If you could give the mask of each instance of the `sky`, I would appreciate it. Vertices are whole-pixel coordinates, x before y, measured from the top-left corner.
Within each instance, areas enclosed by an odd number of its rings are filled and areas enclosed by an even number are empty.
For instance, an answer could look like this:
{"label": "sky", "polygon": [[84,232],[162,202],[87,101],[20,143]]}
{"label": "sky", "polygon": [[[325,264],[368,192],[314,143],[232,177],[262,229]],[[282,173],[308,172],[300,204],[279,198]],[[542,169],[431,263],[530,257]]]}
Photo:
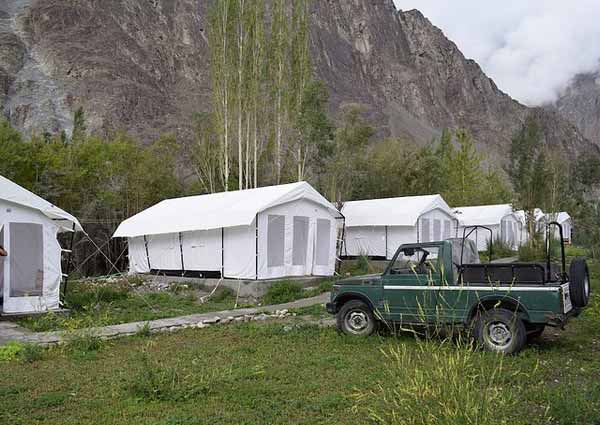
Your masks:
{"label": "sky", "polygon": [[446,34],[468,58],[475,59],[500,88],[514,98],[530,106],[536,106],[555,101],[576,74],[600,70],[600,0],[398,0],[394,0],[398,8],[404,10],[418,9]]}

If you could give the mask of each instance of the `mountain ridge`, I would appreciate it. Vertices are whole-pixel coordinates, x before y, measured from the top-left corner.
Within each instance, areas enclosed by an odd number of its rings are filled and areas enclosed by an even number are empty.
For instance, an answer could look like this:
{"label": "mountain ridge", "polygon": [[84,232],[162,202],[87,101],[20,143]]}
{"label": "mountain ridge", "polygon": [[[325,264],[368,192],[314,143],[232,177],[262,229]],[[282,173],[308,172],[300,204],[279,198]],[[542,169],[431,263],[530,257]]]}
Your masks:
{"label": "mountain ridge", "polygon": [[[211,102],[208,41],[206,36],[209,1],[181,0],[118,0],[65,2],[57,0],[18,0],[10,9],[0,5],[0,99],[5,114],[14,126],[26,133],[45,130],[53,132],[72,128],[71,116],[76,107],[83,106],[88,118],[88,129],[104,136],[116,130],[125,130],[146,141],[165,133],[174,133],[183,138],[191,137],[192,114],[209,110]],[[548,145],[559,148],[570,157],[596,148],[568,121],[551,111],[528,108],[501,91],[473,60],[466,59],[455,44],[417,10],[398,11],[391,0],[356,0],[340,2],[318,0],[313,3],[310,24],[312,58],[316,77],[325,83],[330,93],[329,110],[336,118],[345,104],[360,104],[378,131],[379,138],[401,138],[424,144],[437,137],[444,128],[464,128],[470,131],[481,148],[493,158],[506,158],[512,136],[532,113],[544,123],[544,139]]]}

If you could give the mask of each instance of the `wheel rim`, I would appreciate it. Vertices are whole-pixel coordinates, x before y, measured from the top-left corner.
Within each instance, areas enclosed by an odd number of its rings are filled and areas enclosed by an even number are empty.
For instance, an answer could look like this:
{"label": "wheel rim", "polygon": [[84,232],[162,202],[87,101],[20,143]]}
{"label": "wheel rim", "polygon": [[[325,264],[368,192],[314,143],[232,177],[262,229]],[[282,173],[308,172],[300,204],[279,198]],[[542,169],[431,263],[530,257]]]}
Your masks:
{"label": "wheel rim", "polygon": [[369,325],[369,317],[364,311],[360,310],[352,310],[347,313],[345,320],[346,327],[351,333],[356,334],[360,334],[365,332]]}
{"label": "wheel rim", "polygon": [[505,323],[496,321],[495,322],[491,322],[486,326],[485,333],[485,339],[488,344],[492,347],[498,350],[502,350],[507,348],[511,343],[513,339],[513,334],[510,328]]}

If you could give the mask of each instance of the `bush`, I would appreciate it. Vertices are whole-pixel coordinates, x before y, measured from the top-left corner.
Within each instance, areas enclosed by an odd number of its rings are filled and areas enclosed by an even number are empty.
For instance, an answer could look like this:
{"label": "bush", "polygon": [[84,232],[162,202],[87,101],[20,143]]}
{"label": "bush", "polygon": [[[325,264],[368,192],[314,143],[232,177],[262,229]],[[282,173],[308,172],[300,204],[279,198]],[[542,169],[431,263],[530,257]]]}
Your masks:
{"label": "bush", "polygon": [[139,326],[136,332],[136,336],[141,337],[148,337],[152,335],[150,324],[149,322],[145,322],[142,326]]}
{"label": "bush", "polygon": [[74,332],[69,339],[69,347],[74,351],[81,354],[95,353],[104,347],[105,342],[103,341],[101,337],[89,331],[82,332]]}
{"label": "bush", "polygon": [[287,281],[279,282],[272,285],[267,291],[267,292],[263,298],[263,304],[265,305],[280,304],[289,302],[300,299],[304,297],[303,288],[300,284]]}
{"label": "bush", "polygon": [[[496,238],[493,243],[492,247],[492,251],[493,257],[492,259],[507,258],[515,256],[516,252],[510,245],[500,238]],[[490,255],[489,254],[489,247],[491,241],[487,240],[487,245],[486,254]]]}
{"label": "bush", "polygon": [[23,344],[21,351],[17,354],[20,360],[26,363],[33,363],[43,358],[43,356],[45,351],[43,347],[39,345],[31,344]]}
{"label": "bush", "polygon": [[14,341],[0,347],[0,361],[11,361],[19,359],[24,362],[32,363],[42,358],[44,350],[41,346],[30,344],[23,344]]}
{"label": "bush", "polygon": [[15,342],[10,342],[0,347],[0,361],[10,361],[15,360],[22,349],[23,345],[19,343]]}

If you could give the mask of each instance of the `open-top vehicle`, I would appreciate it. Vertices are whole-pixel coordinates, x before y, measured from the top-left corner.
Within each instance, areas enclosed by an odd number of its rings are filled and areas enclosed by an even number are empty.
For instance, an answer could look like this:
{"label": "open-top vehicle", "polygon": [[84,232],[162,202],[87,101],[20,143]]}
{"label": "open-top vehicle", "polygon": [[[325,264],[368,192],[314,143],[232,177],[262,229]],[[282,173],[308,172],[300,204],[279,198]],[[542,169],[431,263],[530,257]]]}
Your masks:
{"label": "open-top vehicle", "polygon": [[[457,326],[472,331],[475,340],[485,349],[508,354],[518,353],[529,339],[540,336],[546,326],[563,327],[570,317],[577,316],[588,303],[590,295],[589,273],[586,260],[580,257],[573,259],[567,274],[562,227],[555,222],[546,225],[546,261],[542,263],[526,263],[518,262],[502,263],[492,262],[481,264],[475,245],[468,236],[480,226],[466,228],[462,238],[430,243],[408,244],[400,246],[383,274],[354,277],[341,280],[334,285],[327,311],[336,316],[338,329],[346,335],[370,335],[382,323],[392,326]],[[561,264],[551,262],[550,226],[558,226],[560,236]],[[490,261],[493,255],[490,245]]]}

